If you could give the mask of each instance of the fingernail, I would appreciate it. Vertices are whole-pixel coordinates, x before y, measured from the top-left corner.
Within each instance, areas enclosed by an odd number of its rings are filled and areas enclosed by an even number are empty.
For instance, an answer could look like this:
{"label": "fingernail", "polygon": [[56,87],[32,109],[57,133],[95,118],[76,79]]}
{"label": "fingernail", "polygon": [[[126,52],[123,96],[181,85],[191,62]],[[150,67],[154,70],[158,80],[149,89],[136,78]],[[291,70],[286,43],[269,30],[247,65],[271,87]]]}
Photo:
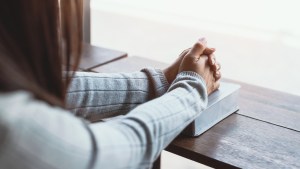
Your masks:
{"label": "fingernail", "polygon": [[199,41],[204,42],[206,42],[206,38],[204,37],[203,37],[199,39]]}

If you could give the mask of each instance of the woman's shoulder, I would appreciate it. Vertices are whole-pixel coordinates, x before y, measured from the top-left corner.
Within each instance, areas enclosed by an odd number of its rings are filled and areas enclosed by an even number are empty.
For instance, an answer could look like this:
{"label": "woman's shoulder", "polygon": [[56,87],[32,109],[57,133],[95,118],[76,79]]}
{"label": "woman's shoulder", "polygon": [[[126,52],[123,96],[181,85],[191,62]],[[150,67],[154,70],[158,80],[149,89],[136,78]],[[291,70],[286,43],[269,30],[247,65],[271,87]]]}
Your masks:
{"label": "woman's shoulder", "polygon": [[66,112],[63,109],[56,107],[51,106],[47,103],[43,101],[37,100],[30,92],[24,91],[14,91],[16,92],[4,93],[0,93],[0,130],[4,128],[14,131],[17,128],[21,128],[25,126],[31,125],[35,122],[40,124],[43,123],[43,120],[55,116],[56,112]]}
{"label": "woman's shoulder", "polygon": [[30,121],[34,120],[35,121],[41,121],[46,118],[52,118],[58,114],[70,115],[71,113],[59,107],[52,106],[47,103],[44,101],[38,100],[34,97],[32,93],[25,91],[14,91],[16,92],[4,93],[0,93],[0,123],[11,123],[16,124],[20,122]]}
{"label": "woman's shoulder", "polygon": [[0,93],[0,130],[4,131],[0,133],[2,138],[2,134],[13,131],[13,129],[18,128],[22,125],[23,122],[29,118],[31,112],[35,111],[30,109],[32,109],[30,105],[36,104],[36,101],[33,96],[30,92],[22,91],[13,91],[15,92]]}
{"label": "woman's shoulder", "polygon": [[39,101],[35,99],[31,93],[26,91],[23,91],[19,90],[21,91],[8,92],[4,93],[0,93],[0,118],[3,118],[16,115],[19,112],[29,108],[32,105],[37,104]]}
{"label": "woman's shoulder", "polygon": [[[60,127],[65,127],[65,130],[68,126],[62,126],[62,118],[64,124],[68,124],[77,120],[72,113],[62,108],[49,105],[49,104],[43,101],[35,99],[35,97],[30,92],[22,91],[15,91],[17,92],[5,93],[0,93],[0,138],[4,138],[13,139],[25,133],[33,132],[38,133],[41,135],[44,133],[47,133],[52,136],[61,137],[65,137],[56,130]],[[1,142],[0,145],[1,148]]]}
{"label": "woman's shoulder", "polygon": [[[14,164],[15,162],[12,157],[27,157],[22,159],[15,164],[20,168],[21,165],[30,164],[30,167],[39,165],[45,167],[45,164],[50,164],[58,168],[68,160],[73,162],[76,161],[77,168],[83,167],[86,163],[88,157],[89,157],[91,150],[89,133],[87,132],[83,122],[67,111],[61,108],[52,106],[43,101],[37,100],[30,92],[16,91],[18,92],[6,93],[0,93],[0,168],[8,168],[3,166]],[[74,160],[74,156],[79,157]],[[82,156],[78,156],[78,154],[82,154]],[[54,152],[56,155],[52,156]]]}
{"label": "woman's shoulder", "polygon": [[0,120],[6,119],[7,117],[14,116],[16,113],[17,112],[21,111],[22,109],[30,104],[35,102],[34,98],[33,98],[31,93],[24,91],[13,91],[15,92],[0,93]]}
{"label": "woman's shoulder", "polygon": [[21,130],[23,129],[19,127],[20,123],[20,119],[22,119],[22,113],[20,113],[29,102],[34,102],[32,95],[28,92],[24,91],[18,91],[14,92],[0,93],[0,150],[4,143],[7,143],[7,139],[9,139],[14,136],[16,129]]}

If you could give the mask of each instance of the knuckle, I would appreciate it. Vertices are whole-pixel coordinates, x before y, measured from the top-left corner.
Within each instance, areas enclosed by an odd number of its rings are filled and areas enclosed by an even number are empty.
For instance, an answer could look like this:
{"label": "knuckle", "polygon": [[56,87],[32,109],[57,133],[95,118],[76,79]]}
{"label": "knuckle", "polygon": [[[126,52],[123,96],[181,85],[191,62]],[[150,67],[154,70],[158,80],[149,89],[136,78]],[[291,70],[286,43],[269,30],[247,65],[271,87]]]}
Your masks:
{"label": "knuckle", "polygon": [[194,48],[204,48],[204,44],[203,44],[199,42],[198,42],[194,44]]}
{"label": "knuckle", "polygon": [[217,65],[212,65],[211,68],[214,72],[215,71],[218,69]]}
{"label": "knuckle", "polygon": [[186,59],[183,59],[187,62],[192,62],[193,61],[194,63],[195,57],[193,55],[189,54],[184,58]]}

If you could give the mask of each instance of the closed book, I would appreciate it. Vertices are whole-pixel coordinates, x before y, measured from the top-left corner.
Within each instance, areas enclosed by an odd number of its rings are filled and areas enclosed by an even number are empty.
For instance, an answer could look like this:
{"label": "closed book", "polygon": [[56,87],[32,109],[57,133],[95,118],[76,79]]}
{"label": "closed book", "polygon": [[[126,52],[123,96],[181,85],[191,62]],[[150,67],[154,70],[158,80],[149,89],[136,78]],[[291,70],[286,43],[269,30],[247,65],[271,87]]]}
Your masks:
{"label": "closed book", "polygon": [[221,82],[219,89],[209,95],[207,108],[183,131],[182,134],[195,137],[200,135],[215,125],[219,122],[227,117],[231,114],[235,112],[239,109],[238,104],[238,94],[240,86],[236,84],[224,82]]}

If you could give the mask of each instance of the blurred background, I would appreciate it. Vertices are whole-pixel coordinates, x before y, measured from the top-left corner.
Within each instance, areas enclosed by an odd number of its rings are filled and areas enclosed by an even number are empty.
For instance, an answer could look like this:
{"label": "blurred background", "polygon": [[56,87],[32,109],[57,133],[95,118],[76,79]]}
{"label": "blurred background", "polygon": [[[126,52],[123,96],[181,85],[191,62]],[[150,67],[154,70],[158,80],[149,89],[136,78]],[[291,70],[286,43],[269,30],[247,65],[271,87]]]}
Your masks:
{"label": "blurred background", "polygon": [[[91,0],[91,31],[92,44],[128,52],[130,56],[140,56],[168,63],[173,62],[182,51],[189,47],[201,37],[206,37],[208,41],[208,45],[217,49],[216,55],[218,60],[222,65],[222,71],[223,77],[285,92],[296,95],[300,95],[300,22],[299,18],[300,14],[300,0],[294,0],[207,0],[97,0]],[[183,165],[173,163],[165,164],[163,160],[163,165],[168,165],[164,168],[183,168],[189,169],[202,167],[191,162]],[[176,162],[178,157],[169,154],[166,156]]]}

